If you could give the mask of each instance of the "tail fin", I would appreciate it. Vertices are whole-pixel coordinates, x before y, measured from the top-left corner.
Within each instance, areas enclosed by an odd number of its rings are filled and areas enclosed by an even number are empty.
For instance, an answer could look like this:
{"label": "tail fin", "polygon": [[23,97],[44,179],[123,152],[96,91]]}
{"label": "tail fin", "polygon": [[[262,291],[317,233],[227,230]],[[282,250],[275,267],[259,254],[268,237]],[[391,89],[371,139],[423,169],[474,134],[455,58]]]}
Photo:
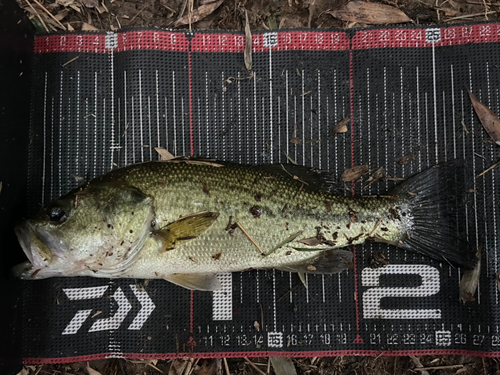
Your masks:
{"label": "tail fin", "polygon": [[475,266],[477,259],[475,255],[476,251],[467,241],[467,231],[468,227],[467,218],[466,188],[467,184],[465,165],[459,161],[452,161],[432,167],[410,178],[395,188],[391,193],[405,200],[410,206],[411,215],[413,222],[410,232],[400,243],[400,247],[412,251],[424,254],[432,258],[450,263],[455,266],[471,269]]}

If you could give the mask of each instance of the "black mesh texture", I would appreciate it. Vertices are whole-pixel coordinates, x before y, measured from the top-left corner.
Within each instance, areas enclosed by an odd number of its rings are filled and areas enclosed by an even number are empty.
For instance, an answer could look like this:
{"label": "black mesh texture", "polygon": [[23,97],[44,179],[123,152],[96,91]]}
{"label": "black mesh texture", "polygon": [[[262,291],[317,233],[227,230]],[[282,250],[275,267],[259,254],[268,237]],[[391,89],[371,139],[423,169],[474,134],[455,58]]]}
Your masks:
{"label": "black mesh texture", "polygon": [[[153,147],[162,146],[177,155],[199,155],[245,163],[287,162],[287,156],[303,165],[330,170],[338,177],[353,165],[369,164],[371,171],[381,167],[390,178],[404,178],[442,161],[460,157],[466,161],[471,179],[467,217],[463,219],[472,242],[483,246],[483,271],[476,301],[464,306],[458,302],[458,287],[461,271],[425,257],[380,244],[356,246],[356,268],[340,275],[308,276],[308,291],[302,286],[297,275],[276,271],[252,271],[226,276],[226,295],[187,291],[162,280],[152,280],[143,288],[156,307],[139,328],[134,323],[141,308],[142,287],[136,288],[136,281],[77,278],[23,282],[23,355],[33,361],[60,361],[74,357],[96,358],[100,356],[165,357],[192,353],[258,356],[274,350],[299,355],[368,354],[388,350],[394,354],[418,350],[424,353],[495,352],[500,342],[498,331],[498,291],[496,286],[499,210],[500,167],[478,178],[473,178],[500,158],[500,148],[490,143],[474,113],[467,95],[468,87],[496,113],[500,113],[499,95],[500,65],[499,43],[486,38],[452,46],[434,45],[424,37],[418,45],[400,47],[373,40],[367,49],[360,31],[349,40],[344,33],[302,31],[256,34],[253,75],[244,70],[240,34],[220,33],[183,34],[157,30],[130,30],[117,34],[80,34],[61,49],[60,35],[39,38],[36,44],[28,202],[31,209],[79,185],[83,181],[120,166],[159,158]],[[370,185],[365,182],[345,185],[357,194],[370,195],[387,192],[397,182],[385,179]],[[66,288],[103,287],[103,292],[91,299],[70,299]],[[370,259],[382,251],[390,263],[386,269],[370,269]],[[346,117],[353,117],[346,133],[333,135],[331,127]],[[394,159],[414,152],[414,159],[401,166]],[[68,327],[78,313],[83,323]]]}

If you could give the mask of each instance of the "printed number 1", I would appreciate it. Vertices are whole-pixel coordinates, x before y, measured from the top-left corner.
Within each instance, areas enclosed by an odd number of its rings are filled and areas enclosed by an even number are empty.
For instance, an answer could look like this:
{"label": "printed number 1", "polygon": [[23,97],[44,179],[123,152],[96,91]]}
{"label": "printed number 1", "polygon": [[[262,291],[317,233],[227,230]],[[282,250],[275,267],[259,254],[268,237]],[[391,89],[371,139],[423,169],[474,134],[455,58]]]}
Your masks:
{"label": "printed number 1", "polygon": [[[379,269],[365,268],[362,272],[362,286],[367,287],[373,287],[364,292],[362,297],[363,309],[363,317],[366,319],[441,319],[441,309],[381,309],[381,299],[387,297],[427,297],[438,293],[440,289],[440,278],[438,270],[433,267],[425,265],[390,265]],[[415,274],[420,276],[421,280],[421,285],[417,287],[379,287],[380,277],[383,274]]]}

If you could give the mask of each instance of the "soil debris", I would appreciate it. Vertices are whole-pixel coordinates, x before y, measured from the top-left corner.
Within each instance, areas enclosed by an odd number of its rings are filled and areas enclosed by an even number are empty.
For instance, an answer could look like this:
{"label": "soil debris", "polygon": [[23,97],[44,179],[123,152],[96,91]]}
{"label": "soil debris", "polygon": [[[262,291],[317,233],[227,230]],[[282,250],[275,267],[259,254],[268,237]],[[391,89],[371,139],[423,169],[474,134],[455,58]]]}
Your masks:
{"label": "soil debris", "polygon": [[368,165],[362,165],[358,166],[355,166],[349,169],[346,169],[343,173],[341,177],[342,182],[343,181],[353,181],[366,174],[370,171]]}
{"label": "soil debris", "polygon": [[188,11],[188,14],[180,18],[173,23],[173,27],[177,27],[185,25],[189,25],[197,22],[202,20],[206,17],[214,12],[223,2],[223,0],[219,0],[208,4],[202,5],[196,9],[192,13]]}
{"label": "soil debris", "polygon": [[167,161],[175,158],[175,156],[171,154],[168,150],[165,149],[160,147],[156,147],[155,150],[160,156],[160,160],[163,161]]}
{"label": "soil debris", "polygon": [[338,10],[325,12],[335,17],[344,21],[366,24],[390,24],[412,22],[412,20],[402,11],[392,6],[378,3],[371,3],[360,1],[353,1],[348,3]]}
{"label": "soil debris", "polygon": [[350,121],[350,117],[346,117],[338,123],[333,126],[332,131],[332,135],[343,133],[347,132],[347,125]]}
{"label": "soil debris", "polygon": [[370,267],[374,269],[383,267],[389,264],[389,262],[386,257],[382,252],[375,252],[370,260]]}
{"label": "soil debris", "polygon": [[383,177],[383,167],[381,167],[375,171],[366,181],[368,184],[369,185],[365,186],[365,189],[372,185],[374,183],[379,180]]}
{"label": "soil debris", "polygon": [[414,159],[416,155],[414,152],[411,152],[401,157],[395,158],[394,159],[395,162],[401,165],[405,165],[406,164]]}

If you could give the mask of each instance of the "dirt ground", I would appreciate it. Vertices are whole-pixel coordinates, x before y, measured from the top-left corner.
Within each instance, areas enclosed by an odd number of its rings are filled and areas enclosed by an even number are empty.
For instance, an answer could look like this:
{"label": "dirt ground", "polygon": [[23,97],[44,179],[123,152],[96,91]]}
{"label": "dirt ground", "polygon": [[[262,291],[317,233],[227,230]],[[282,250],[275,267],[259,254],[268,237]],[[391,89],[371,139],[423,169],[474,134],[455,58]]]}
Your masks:
{"label": "dirt ground", "polygon": [[[18,0],[20,6],[24,8],[39,32],[67,30],[101,30],[114,31],[120,28],[140,26],[167,28],[186,28],[190,25],[177,26],[176,21],[183,17],[188,24],[190,15],[192,29],[212,29],[245,30],[245,10],[248,15],[250,28],[254,30],[292,28],[340,28],[363,27],[367,23],[352,21],[344,21],[332,16],[333,12],[346,5],[347,0],[222,0],[214,2],[205,0]],[[372,375],[420,374],[424,375],[441,374],[500,375],[500,364],[497,359],[462,356],[380,357],[293,358],[298,374],[341,374]],[[185,375],[275,374],[266,357],[245,359],[157,360],[131,361],[117,359],[93,361],[89,363],[78,362],[70,364],[28,366],[19,374],[26,375],[87,375],[146,375],[154,374]],[[500,14],[500,3],[484,0],[382,0],[377,3],[389,5],[403,12],[416,24],[458,23],[498,19]]]}
{"label": "dirt ground", "polygon": [[[333,17],[331,13],[345,5],[348,0],[223,0],[219,1],[207,0],[17,0],[28,13],[40,31],[48,30],[95,29],[112,31],[117,29],[138,26],[174,28],[178,25],[174,22],[183,16],[187,19],[191,7],[193,21],[198,15],[206,17],[191,25],[192,29],[216,29],[243,30],[245,25],[245,10],[248,14],[250,28],[255,30],[285,28],[300,28],[304,27],[319,28],[340,28],[364,26],[362,22],[346,22]],[[500,3],[488,0],[382,0],[378,3],[392,6],[402,11],[416,24],[448,23],[497,19],[500,12]],[[37,2],[44,6],[45,10],[39,6]],[[40,23],[40,19],[44,21],[45,26]],[[49,11],[55,18],[48,16]]]}
{"label": "dirt ground", "polygon": [[[302,358],[293,360],[298,374],[319,375],[407,375],[414,374],[431,375],[435,374],[444,375],[460,374],[467,375],[500,375],[500,364],[497,359],[462,356],[445,356],[407,357],[351,357],[313,358]],[[164,374],[173,375],[218,375],[275,374],[271,365],[268,373],[268,358],[248,358],[262,373],[254,369],[244,359],[226,359],[229,373],[226,371],[224,361],[220,359],[183,360],[137,361],[129,361],[118,359],[92,361],[88,363],[79,362],[65,365],[56,365],[30,366],[24,375],[60,375],[150,375]],[[418,362],[424,367],[419,371],[415,371]],[[87,365],[91,370],[87,371]]]}

